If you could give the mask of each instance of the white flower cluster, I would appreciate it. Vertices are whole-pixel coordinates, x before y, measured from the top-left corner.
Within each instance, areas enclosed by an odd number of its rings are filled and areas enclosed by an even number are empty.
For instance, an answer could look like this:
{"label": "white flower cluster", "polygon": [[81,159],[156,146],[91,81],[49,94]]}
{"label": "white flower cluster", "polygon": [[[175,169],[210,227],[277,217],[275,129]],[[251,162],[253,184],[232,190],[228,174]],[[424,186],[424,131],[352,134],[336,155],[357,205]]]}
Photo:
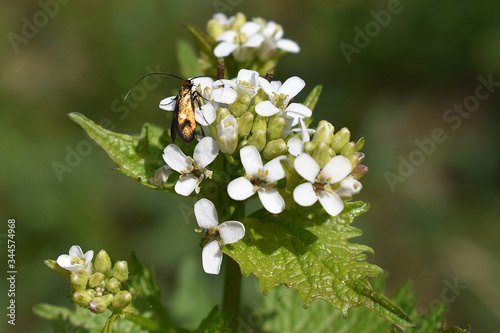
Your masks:
{"label": "white flower cluster", "polygon": [[[219,153],[232,154],[240,147],[239,154],[245,175],[231,181],[226,189],[233,200],[245,200],[257,193],[263,205],[270,213],[277,214],[285,210],[285,202],[274,184],[286,177],[282,164],[288,162],[303,179],[304,183],[298,185],[293,192],[294,199],[300,206],[310,206],[318,200],[330,215],[337,216],[343,209],[342,197],[347,199],[361,190],[361,183],[350,175],[361,159],[338,155],[343,147],[338,148],[336,157],[333,149],[328,150],[327,160],[319,163],[311,146],[323,149],[325,142],[318,144],[320,136],[326,131],[327,145],[333,144],[333,128],[322,124],[317,138],[310,142],[310,135],[316,132],[305,125],[304,120],[312,115],[312,111],[303,104],[290,102],[304,88],[305,82],[298,77],[291,77],[282,84],[278,81],[269,82],[266,78],[260,77],[256,71],[241,69],[236,79],[214,81],[208,77],[192,79],[193,88],[204,97],[198,107],[196,120],[206,129],[207,136],[200,139],[194,150],[193,157],[187,157],[176,144],[170,144],[164,149],[163,157],[169,168],[181,174],[174,190],[179,194],[185,196],[200,192],[200,184],[206,178],[211,178],[214,173],[206,168],[215,160]],[[172,171],[164,167],[157,172],[155,179],[159,184],[166,180]],[[160,107],[166,110],[173,110],[174,96],[160,101]],[[310,148],[304,151],[304,144]],[[268,161],[265,165],[262,156]]]}
{"label": "white flower cluster", "polygon": [[266,21],[261,18],[255,18],[251,21],[247,21],[245,15],[240,13],[228,18],[227,16],[221,13],[216,13],[208,23],[208,31],[211,37],[220,43],[214,48],[214,55],[217,57],[226,57],[232,54],[236,60],[241,62],[247,60],[255,53],[261,61],[269,59],[278,49],[292,53],[298,53],[300,49],[297,43],[291,40],[283,38],[284,32],[282,27],[273,21]]}

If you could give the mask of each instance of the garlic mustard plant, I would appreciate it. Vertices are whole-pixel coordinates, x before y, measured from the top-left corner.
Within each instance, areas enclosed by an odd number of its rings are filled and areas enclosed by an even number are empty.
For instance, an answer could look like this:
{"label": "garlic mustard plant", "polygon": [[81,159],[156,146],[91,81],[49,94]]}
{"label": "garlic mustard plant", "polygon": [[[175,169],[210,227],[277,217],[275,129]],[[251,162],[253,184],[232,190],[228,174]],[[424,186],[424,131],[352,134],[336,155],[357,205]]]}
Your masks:
{"label": "garlic mustard plant", "polygon": [[[186,227],[198,224],[202,249],[201,267],[205,273],[215,275],[222,271],[226,274],[222,311],[234,313],[231,320],[221,314],[224,327],[236,332],[239,318],[239,289],[241,277],[253,274],[258,278],[263,294],[282,283],[296,290],[305,307],[318,298],[324,300],[346,317],[351,307],[364,306],[389,322],[404,327],[414,327],[414,321],[398,305],[372,289],[369,279],[383,273],[381,268],[365,261],[365,252],[373,251],[367,246],[350,243],[349,239],[361,233],[351,225],[353,219],[367,211],[369,204],[351,199],[363,189],[361,179],[369,170],[363,163],[364,138],[352,142],[350,131],[344,127],[337,131],[329,120],[313,119],[314,109],[322,89],[320,85],[308,89],[305,81],[297,76],[281,77],[276,69],[280,57],[287,53],[297,53],[300,49],[296,42],[284,38],[283,28],[277,23],[260,18],[249,20],[241,12],[231,17],[219,13],[207,22],[207,32],[189,24],[185,26],[199,47],[200,57],[191,63],[191,96],[194,110],[176,109],[176,96],[167,97],[160,101],[160,108],[167,111],[194,112],[197,123],[193,143],[172,143],[169,125],[176,113],[168,113],[166,124],[156,125],[146,124],[138,137],[107,131],[80,114],[73,113],[69,116],[84,128],[108,153],[118,165],[118,171],[132,177],[147,187],[183,197],[195,218],[186,217]],[[155,291],[159,290],[149,272],[134,258],[135,278],[129,285],[128,266],[119,261],[113,267],[108,255],[99,253],[94,264],[95,272],[91,270],[92,250],[84,255],[79,247],[73,247],[69,254],[47,264],[69,278],[75,303],[95,313],[113,310],[107,325],[112,327],[114,319],[122,316],[147,329],[159,331],[185,332],[170,323],[161,306],[161,297],[152,301]],[[148,296],[146,302],[154,302],[145,311],[154,311],[155,315],[134,313],[131,304],[141,293],[141,285]],[[197,246],[166,234],[164,239],[187,252]],[[218,314],[216,308],[201,325],[215,325]],[[164,223],[179,223],[166,215]],[[308,93],[306,97],[296,101],[301,91]],[[196,77],[198,69],[208,77]],[[164,244],[154,245],[162,252]],[[225,254],[228,258],[221,266]]]}

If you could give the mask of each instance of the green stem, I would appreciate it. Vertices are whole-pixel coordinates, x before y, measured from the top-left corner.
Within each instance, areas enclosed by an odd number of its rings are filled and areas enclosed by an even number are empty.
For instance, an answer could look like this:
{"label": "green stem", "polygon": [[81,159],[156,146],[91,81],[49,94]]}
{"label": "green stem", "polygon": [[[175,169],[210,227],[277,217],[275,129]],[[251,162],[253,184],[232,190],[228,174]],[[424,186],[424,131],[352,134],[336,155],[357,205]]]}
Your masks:
{"label": "green stem", "polygon": [[239,305],[240,301],[241,277],[241,272],[238,264],[234,260],[230,259],[227,263],[225,277],[224,294],[223,299],[222,312],[232,312],[233,315],[230,322],[230,328],[232,332],[237,332],[238,322],[238,318],[240,314],[240,309]]}

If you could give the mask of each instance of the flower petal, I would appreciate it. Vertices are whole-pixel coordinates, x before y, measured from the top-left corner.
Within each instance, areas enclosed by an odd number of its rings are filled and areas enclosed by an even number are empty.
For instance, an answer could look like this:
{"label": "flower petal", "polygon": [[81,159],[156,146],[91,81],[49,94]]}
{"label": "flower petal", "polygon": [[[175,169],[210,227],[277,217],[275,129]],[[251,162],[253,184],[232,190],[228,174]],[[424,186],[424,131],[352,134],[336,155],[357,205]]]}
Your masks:
{"label": "flower petal", "polygon": [[227,187],[228,195],[233,199],[238,201],[242,201],[247,199],[252,196],[255,192],[253,184],[245,177],[240,177],[233,180],[229,183]]}
{"label": "flower petal", "polygon": [[318,199],[318,198],[312,184],[310,182],[306,182],[297,186],[294,190],[293,195],[295,202],[300,205],[306,207],[313,205]]}
{"label": "flower petal", "polygon": [[269,212],[273,214],[278,214],[282,212],[285,208],[285,203],[283,199],[276,188],[267,188],[264,190],[260,190],[257,192],[262,203],[265,209]]}
{"label": "flower petal", "polygon": [[227,104],[231,104],[236,101],[238,95],[236,91],[233,88],[224,86],[223,88],[216,88],[212,89],[211,94],[212,99],[216,102],[221,103]]}
{"label": "flower petal", "polygon": [[245,227],[241,222],[237,221],[228,221],[219,225],[219,233],[223,244],[231,244],[236,242],[243,238],[245,234]]}
{"label": "flower petal", "polygon": [[217,241],[214,240],[205,245],[202,251],[202,263],[204,271],[209,274],[219,274],[220,269],[223,257],[223,254]]}
{"label": "flower petal", "polygon": [[87,251],[84,255],[85,261],[85,266],[87,266],[92,260],[94,253],[94,251],[92,250]]}
{"label": "flower petal", "polygon": [[268,96],[273,96],[273,93],[277,93],[277,89],[274,88],[273,85],[264,78],[260,77],[258,77],[258,82],[260,86],[263,90]]}
{"label": "flower petal", "polygon": [[236,36],[237,36],[237,32],[233,30],[228,30],[220,34],[216,39],[216,41],[221,41],[226,42],[233,43]]}
{"label": "flower petal", "polygon": [[238,73],[236,81],[237,83],[241,81],[244,82],[252,83],[258,76],[259,75],[257,71],[245,69],[241,69]]}
{"label": "flower petal", "polygon": [[189,196],[195,189],[198,182],[198,181],[193,175],[189,174],[187,177],[181,178],[178,180],[174,188],[176,192],[177,193],[184,196]]}
{"label": "flower petal", "polygon": [[322,170],[324,177],[328,182],[332,184],[337,182],[343,179],[349,175],[352,170],[352,166],[349,160],[343,156],[339,155],[334,157],[326,164]]}
{"label": "flower petal", "polygon": [[286,156],[279,156],[270,161],[264,165],[263,169],[269,172],[267,176],[265,177],[265,181],[268,183],[274,183],[285,177],[285,173],[280,161],[286,159]]}
{"label": "flower petal", "polygon": [[303,153],[296,157],[294,162],[294,166],[296,171],[305,179],[312,183],[314,183],[318,174],[320,170],[319,166],[315,160],[309,155],[305,153]]}
{"label": "flower petal", "polygon": [[187,166],[191,164],[189,160],[186,156],[177,145],[173,144],[169,144],[163,151],[163,157],[164,161],[168,164],[170,168],[180,173],[183,170],[187,170]]}
{"label": "flower petal", "polygon": [[[288,105],[288,106],[285,110],[286,114],[294,118],[304,118],[311,117],[312,113],[312,112],[309,108],[302,104],[298,103],[292,103]],[[296,124],[291,125],[295,127]]]}
{"label": "flower petal", "polygon": [[213,162],[213,161],[217,156],[219,152],[219,146],[217,141],[210,137],[206,137],[199,141],[199,142],[196,146],[194,151],[193,158],[195,162],[200,164],[204,169],[208,165]]}
{"label": "flower petal", "polygon": [[169,111],[174,111],[176,106],[176,97],[178,96],[170,96],[160,101],[159,107],[164,110]]}
{"label": "flower petal", "polygon": [[304,148],[304,143],[299,139],[295,138],[291,138],[287,143],[288,149],[289,147],[288,151],[291,155],[296,157],[297,156],[303,152]]}
{"label": "flower petal", "polygon": [[[305,142],[309,142],[310,140],[309,130],[306,126],[304,121],[301,119],[299,119],[300,128],[302,133],[302,141]],[[314,134],[314,129],[313,132]]]}
{"label": "flower petal", "polygon": [[349,177],[341,181],[341,186],[337,189],[335,191],[339,197],[344,198],[352,198],[352,196],[360,192],[362,188],[362,184],[357,180],[353,178]]}
{"label": "flower petal", "polygon": [[69,267],[73,266],[72,261],[73,256],[68,255],[66,254],[62,254],[64,255],[60,255],[57,259],[57,264],[63,268],[67,269],[67,267]]}
{"label": "flower petal", "polygon": [[344,207],[343,201],[342,201],[336,193],[330,193],[326,191],[320,191],[319,196],[319,200],[321,204],[327,213],[332,216],[336,216],[341,213]]}
{"label": "flower petal", "polygon": [[305,81],[300,78],[296,76],[295,76],[288,78],[279,89],[279,93],[282,94],[288,95],[287,101],[296,96],[305,86]]}
{"label": "flower petal", "polygon": [[261,25],[255,22],[247,22],[240,28],[240,32],[245,34],[248,38],[249,37],[257,33],[262,27]]}
{"label": "flower petal", "polygon": [[278,48],[291,53],[296,53],[300,52],[300,48],[298,44],[294,41],[289,39],[281,39],[277,41],[277,46]]}
{"label": "flower petal", "polygon": [[156,170],[154,176],[150,181],[151,184],[159,187],[162,184],[167,181],[169,177],[173,172],[173,170],[167,165],[165,165],[160,168]]}
{"label": "flower petal", "polygon": [[238,48],[238,45],[230,42],[221,42],[221,43],[217,45],[214,49],[214,55],[217,57],[226,57],[233,52]]}
{"label": "flower petal", "polygon": [[84,258],[84,255],[82,250],[80,246],[76,245],[74,245],[70,248],[69,253],[69,255],[72,257]]}
{"label": "flower petal", "polygon": [[203,126],[207,126],[213,123],[214,122],[216,117],[215,108],[212,103],[207,103],[200,108],[196,108],[195,111],[195,119],[199,124]]}
{"label": "flower petal", "polygon": [[266,117],[268,117],[276,114],[281,111],[271,102],[272,101],[267,100],[259,103],[255,106],[255,111],[258,115]]}
{"label": "flower petal", "polygon": [[259,169],[263,169],[263,165],[261,157],[258,151],[255,146],[251,145],[243,147],[240,151],[240,158],[244,168],[246,174],[257,178]]}
{"label": "flower petal", "polygon": [[265,39],[265,37],[261,34],[255,34],[249,38],[242,46],[245,47],[258,47],[262,44]]}
{"label": "flower petal", "polygon": [[214,228],[219,224],[217,212],[214,204],[208,199],[203,198],[195,203],[194,207],[194,211],[197,222],[201,229],[206,229]]}

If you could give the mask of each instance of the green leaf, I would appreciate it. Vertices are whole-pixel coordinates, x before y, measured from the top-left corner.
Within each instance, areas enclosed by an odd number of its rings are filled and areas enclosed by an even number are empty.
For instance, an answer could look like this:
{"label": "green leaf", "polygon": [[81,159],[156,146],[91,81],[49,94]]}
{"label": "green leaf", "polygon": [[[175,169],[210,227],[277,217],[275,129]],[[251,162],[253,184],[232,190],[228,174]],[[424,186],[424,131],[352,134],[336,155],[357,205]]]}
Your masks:
{"label": "green leaf", "polygon": [[[34,306],[33,310],[35,314],[50,321],[53,327],[55,332],[79,332],[98,333],[103,331],[103,327],[105,327],[108,319],[113,316],[112,312],[108,310],[101,314],[94,314],[87,309],[75,306],[75,311],[66,308],[45,304],[38,304]],[[149,331],[128,320],[119,320],[114,323],[113,327],[115,332],[147,333]]]}
{"label": "green leaf", "polygon": [[165,165],[162,158],[162,154],[165,147],[171,142],[170,133],[161,127],[145,124],[142,129],[141,133],[137,138],[129,135],[116,133],[106,130],[81,114],[75,112],[68,115],[71,119],[80,125],[88,134],[93,139],[103,148],[118,166],[117,171],[134,178],[146,186],[153,188],[171,191],[176,181],[175,177],[169,177],[169,181],[161,187],[152,184],[151,181],[157,169]]}
{"label": "green leaf", "polygon": [[215,332],[222,333],[231,333],[229,326],[229,322],[231,318],[231,314],[227,312],[219,314],[218,306],[215,306],[211,311],[207,317],[202,321],[197,329],[192,333],[211,333]]}
{"label": "green leaf", "polygon": [[223,251],[238,262],[244,275],[255,274],[260,281],[264,293],[281,284],[296,289],[305,306],[309,306],[312,300],[319,298],[324,299],[346,316],[349,308],[359,306],[365,306],[380,316],[404,327],[414,326],[413,320],[397,305],[372,289],[367,278],[378,276],[383,273],[382,269],[375,265],[363,261],[367,258],[364,252],[374,253],[372,249],[367,246],[349,243],[348,239],[362,235],[360,230],[350,226],[354,218],[367,211],[369,205],[362,202],[346,202],[344,210],[338,217],[331,217],[319,209],[314,213],[304,210],[288,210],[278,215],[269,214],[261,210],[249,217],[242,220],[246,228],[246,235],[240,242],[223,246]]}
{"label": "green leaf", "polygon": [[198,65],[198,57],[195,50],[193,48],[190,43],[183,39],[177,40],[177,57],[180,69],[181,75],[185,78],[199,76],[203,75],[203,72],[199,70]]}
{"label": "green leaf", "polygon": [[[301,301],[297,294],[282,286],[275,288],[266,296],[262,300],[262,307],[253,309],[264,316],[262,328],[264,332],[284,332],[291,333],[308,332],[325,333],[329,332],[378,333],[396,332],[419,333],[433,333],[442,332],[442,329],[446,306],[437,305],[422,317],[416,315],[415,305],[417,297],[411,291],[412,284],[408,282],[403,285],[392,299],[394,303],[402,304],[406,311],[414,315],[417,324],[416,328],[402,328],[394,325],[364,308],[357,308],[350,310],[348,318],[343,318],[339,312],[333,310],[327,302],[319,301],[312,303],[308,309],[303,309]],[[385,278],[378,278],[373,281],[374,290],[381,292]],[[464,333],[468,332],[457,327],[452,327],[442,333]]]}
{"label": "green leaf", "polygon": [[217,65],[217,59],[213,53],[213,50],[217,43],[214,39],[201,30],[195,26],[191,24],[185,24],[185,27],[191,35],[195,42],[201,54],[201,58],[202,58],[211,63],[215,69]]}
{"label": "green leaf", "polygon": [[306,99],[303,104],[304,105],[310,109],[312,112],[319,98],[320,94],[322,90],[322,85],[317,85],[317,86],[313,88],[313,89],[310,93]]}

